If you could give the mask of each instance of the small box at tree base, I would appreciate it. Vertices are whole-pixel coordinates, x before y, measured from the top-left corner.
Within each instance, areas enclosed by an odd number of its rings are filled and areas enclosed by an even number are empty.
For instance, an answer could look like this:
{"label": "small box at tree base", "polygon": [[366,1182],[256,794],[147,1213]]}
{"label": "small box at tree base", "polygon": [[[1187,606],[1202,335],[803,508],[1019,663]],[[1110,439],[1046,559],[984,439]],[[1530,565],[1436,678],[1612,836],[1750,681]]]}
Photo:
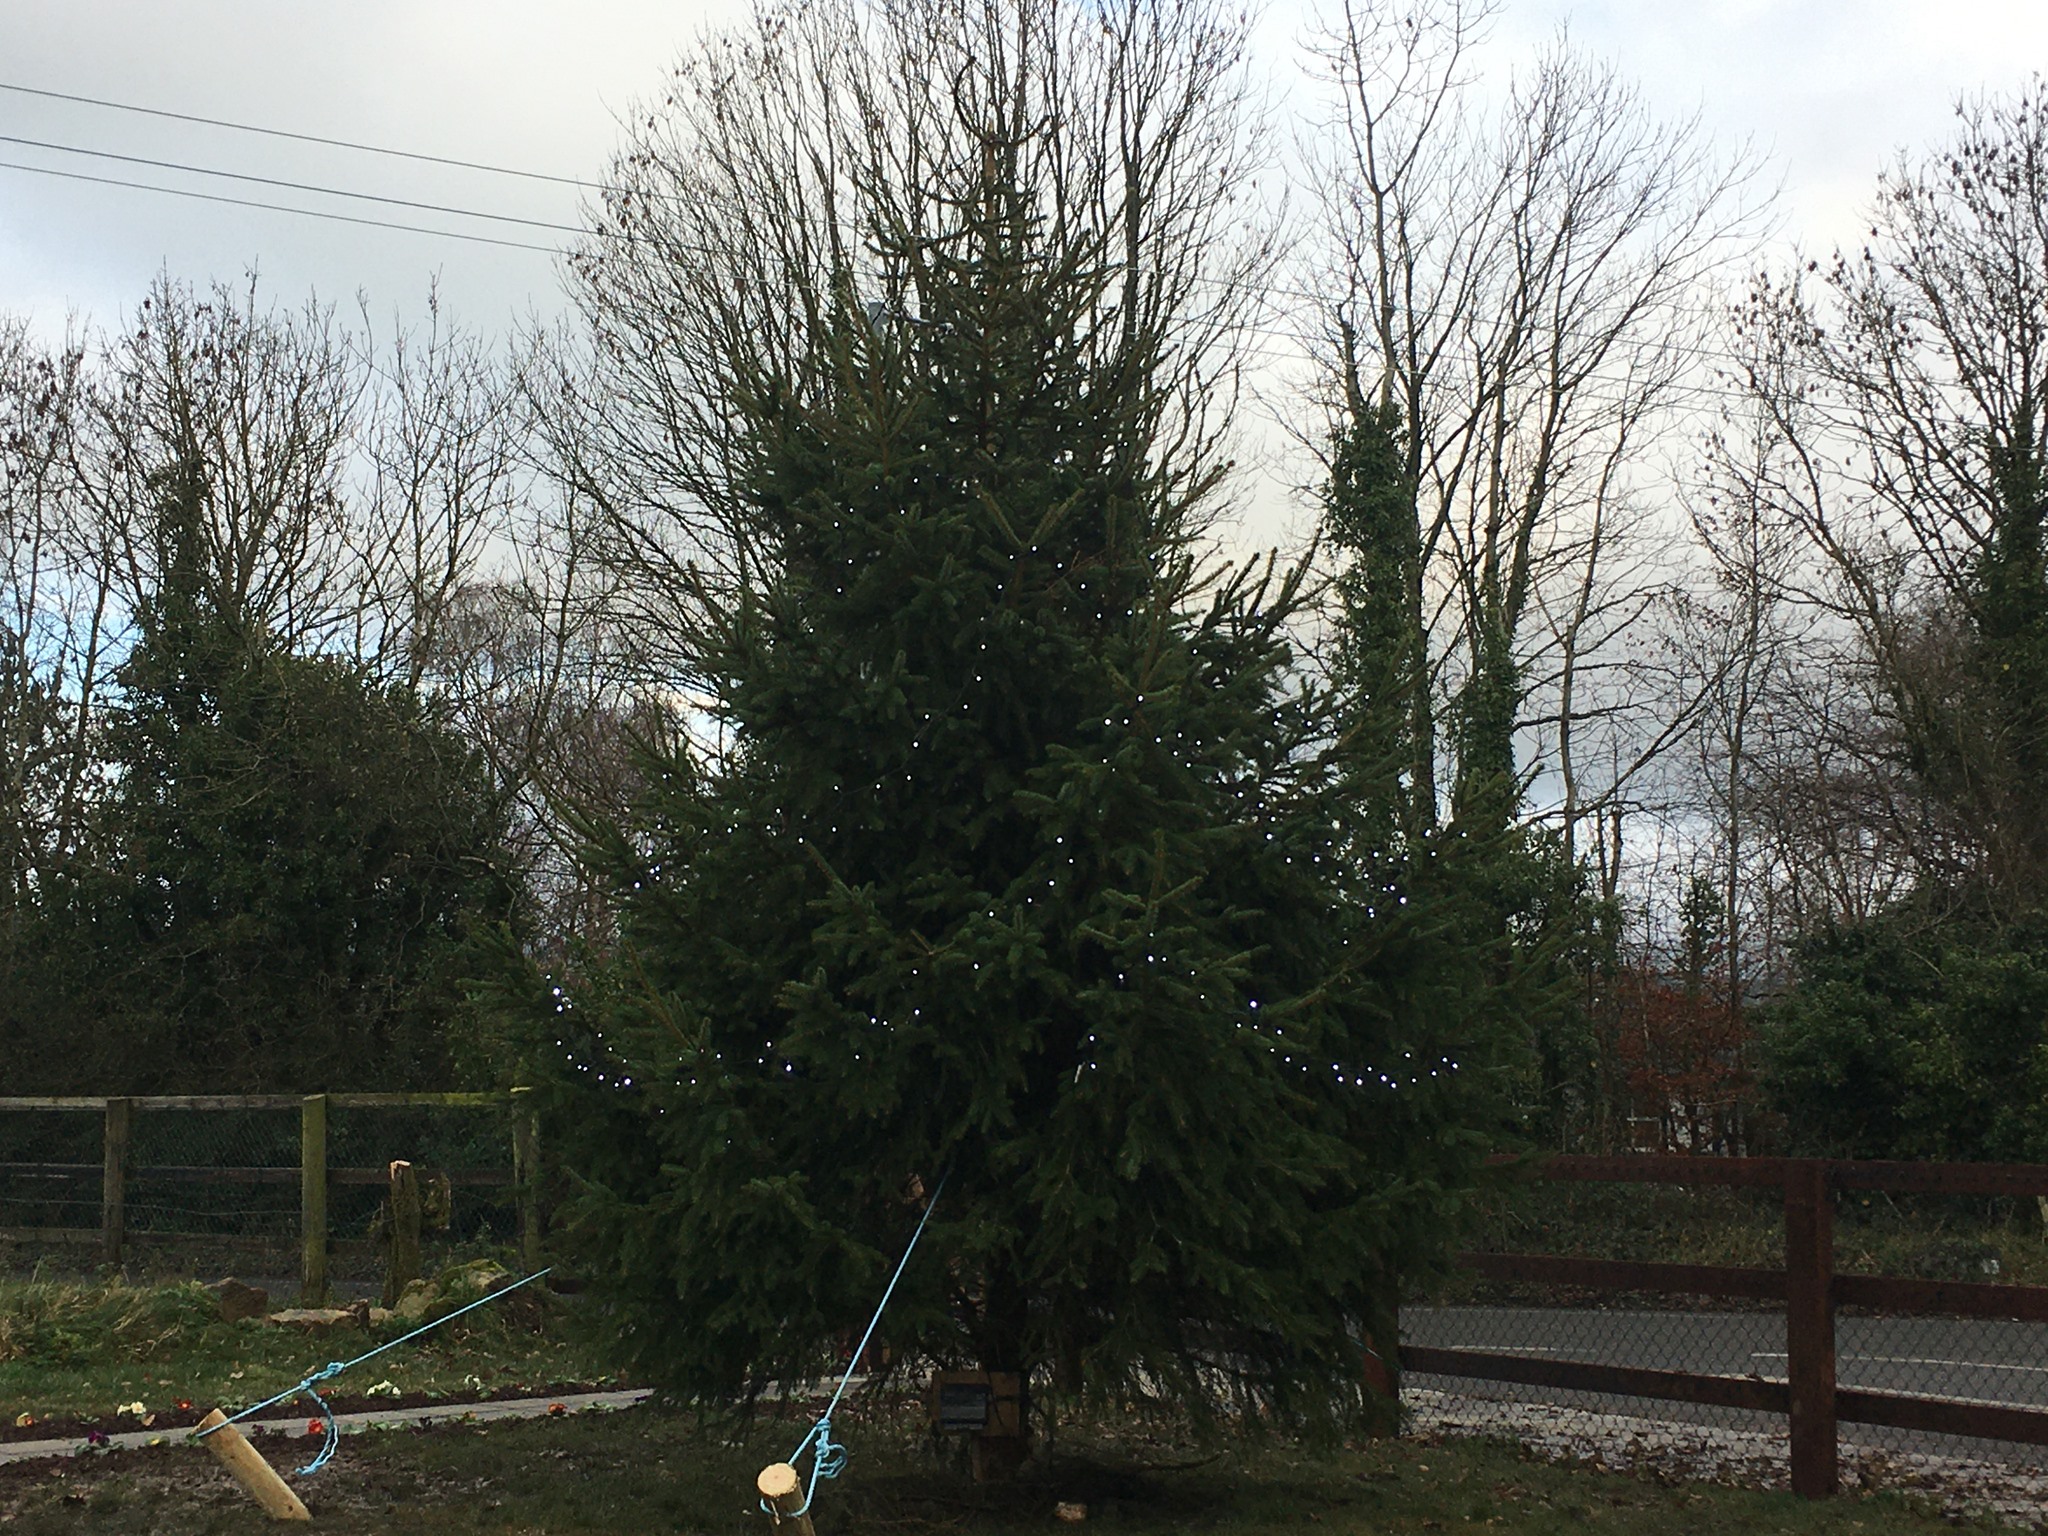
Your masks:
{"label": "small box at tree base", "polygon": [[940,1433],[970,1434],[971,1463],[976,1481],[1006,1478],[1022,1464],[1026,1450],[1021,1402],[1021,1378],[1016,1372],[936,1372],[929,1395],[933,1426]]}
{"label": "small box at tree base", "polygon": [[973,1433],[986,1438],[1019,1438],[1022,1433],[1020,1377],[1014,1372],[952,1371],[935,1373],[929,1395],[933,1426],[939,1433]]}

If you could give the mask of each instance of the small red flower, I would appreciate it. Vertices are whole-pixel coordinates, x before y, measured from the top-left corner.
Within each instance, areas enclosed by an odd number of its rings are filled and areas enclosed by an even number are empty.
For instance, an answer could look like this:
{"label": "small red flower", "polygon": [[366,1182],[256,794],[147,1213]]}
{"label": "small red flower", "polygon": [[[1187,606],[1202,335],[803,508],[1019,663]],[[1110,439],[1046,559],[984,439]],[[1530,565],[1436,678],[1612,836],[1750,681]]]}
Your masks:
{"label": "small red flower", "polygon": [[557,1416],[564,1415],[568,1411],[566,1405],[561,1402],[551,1402],[548,1407],[547,1411],[550,1416]]}
{"label": "small red flower", "polygon": [[179,1411],[184,1412],[190,1412],[193,1406],[191,1400],[181,1398],[176,1400],[176,1406]]}
{"label": "small red flower", "polygon": [[312,1418],[307,1421],[306,1432],[308,1436],[324,1434],[326,1426],[323,1420],[316,1418]]}

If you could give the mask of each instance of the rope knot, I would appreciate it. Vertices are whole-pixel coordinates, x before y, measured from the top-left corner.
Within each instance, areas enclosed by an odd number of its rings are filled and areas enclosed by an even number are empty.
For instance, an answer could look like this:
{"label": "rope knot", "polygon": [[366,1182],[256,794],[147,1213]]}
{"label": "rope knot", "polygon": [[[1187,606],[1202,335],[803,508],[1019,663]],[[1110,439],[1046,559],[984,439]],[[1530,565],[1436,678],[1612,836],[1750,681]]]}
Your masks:
{"label": "rope knot", "polygon": [[[908,1265],[950,1176],[949,1169],[931,1196],[858,1344],[852,1349],[846,1369],[824,1410],[788,1459],[793,1468],[807,1447],[812,1451],[812,1472],[801,1509],[786,1513],[797,1519],[809,1513],[819,1480],[839,1477],[847,1462],[847,1448],[831,1438],[831,1416],[841,1400],[880,1323],[895,1288]],[[763,1511],[782,1517],[782,1513],[762,1500]]]}
{"label": "rope knot", "polygon": [[306,1467],[299,1469],[300,1476],[316,1472],[331,1458],[338,1445],[339,1433],[332,1414],[316,1389],[316,1383],[328,1380],[381,1354],[405,1344],[465,1314],[507,1296],[511,1292],[551,1274],[551,1266],[502,1287],[439,1318],[423,1324],[396,1338],[385,1342],[348,1361],[332,1361],[288,1389],[222,1420],[220,1424],[197,1431],[197,1438],[204,1438],[215,1430],[249,1418],[259,1412],[303,1394],[313,1399],[325,1431],[321,1450]]}
{"label": "rope knot", "polygon": [[830,1419],[828,1415],[820,1418],[816,1425],[813,1449],[814,1479],[829,1479],[838,1477],[845,1467],[847,1459],[847,1447],[832,1440]]}

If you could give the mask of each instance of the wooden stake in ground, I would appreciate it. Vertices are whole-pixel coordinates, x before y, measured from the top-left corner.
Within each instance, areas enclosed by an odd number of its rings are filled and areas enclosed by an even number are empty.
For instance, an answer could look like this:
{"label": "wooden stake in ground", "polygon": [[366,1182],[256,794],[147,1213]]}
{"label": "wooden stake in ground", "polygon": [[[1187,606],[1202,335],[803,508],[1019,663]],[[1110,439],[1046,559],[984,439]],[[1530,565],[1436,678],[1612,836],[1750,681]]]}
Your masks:
{"label": "wooden stake in ground", "polygon": [[757,1489],[774,1511],[775,1522],[779,1526],[786,1522],[792,1525],[799,1536],[815,1536],[814,1527],[808,1513],[795,1513],[805,1506],[800,1476],[794,1467],[787,1463],[776,1463],[763,1469],[757,1479]]}
{"label": "wooden stake in ground", "polygon": [[311,1521],[310,1513],[296,1494],[217,1407],[196,1426],[202,1431],[212,1430],[201,1441],[268,1514],[279,1520]]}
{"label": "wooden stake in ground", "polygon": [[422,1204],[418,1180],[412,1163],[400,1160],[389,1164],[389,1247],[387,1273],[383,1300],[386,1307],[396,1306],[408,1282],[420,1277],[421,1254]]}

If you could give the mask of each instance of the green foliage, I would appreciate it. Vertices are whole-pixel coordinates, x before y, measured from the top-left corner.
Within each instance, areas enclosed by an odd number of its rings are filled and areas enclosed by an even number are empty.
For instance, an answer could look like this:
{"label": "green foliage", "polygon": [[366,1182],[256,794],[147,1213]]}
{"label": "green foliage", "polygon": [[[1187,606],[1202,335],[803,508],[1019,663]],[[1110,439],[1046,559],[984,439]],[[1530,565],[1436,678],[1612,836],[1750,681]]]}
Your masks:
{"label": "green foliage", "polygon": [[[1483,981],[1493,996],[1487,1005],[1513,1024],[1522,1044],[1522,1071],[1515,1093],[1522,1129],[1536,1142],[1561,1149],[1583,1146],[1602,1090],[1596,1011],[1617,963],[1618,914],[1589,891],[1585,867],[1568,857],[1561,837],[1548,828],[1514,825],[1475,842],[1459,891],[1467,914],[1465,935],[1472,954],[1489,958]],[[1463,836],[1456,823],[1448,835]]]}
{"label": "green foliage", "polygon": [[1333,683],[1343,696],[1343,755],[1359,836],[1366,843],[1382,849],[1425,838],[1436,822],[1429,668],[1421,609],[1421,557],[1414,482],[1407,469],[1408,450],[1398,411],[1390,405],[1370,407],[1354,392],[1342,427],[1333,442],[1323,500],[1322,536],[1345,560],[1335,579],[1338,615]]}
{"label": "green foliage", "polygon": [[158,590],[140,618],[140,637],[118,676],[123,703],[100,742],[108,783],[79,855],[48,877],[11,960],[20,981],[0,1020],[18,1091],[235,1091],[444,1086],[451,1075],[445,1035],[460,1000],[461,950],[471,923],[504,918],[509,890],[497,862],[501,815],[477,754],[431,718],[415,694],[378,684],[341,660],[283,652],[261,627],[213,604],[200,577],[196,507],[205,490],[202,468],[190,465],[160,492]]}
{"label": "green foliage", "polygon": [[619,951],[588,980],[548,992],[534,1015],[534,1060],[555,1075],[550,1141],[584,1181],[579,1254],[641,1370],[700,1400],[731,1399],[814,1372],[863,1325],[926,1197],[944,1195],[883,1328],[897,1349],[1032,1373],[1040,1399],[1103,1403],[1160,1393],[1212,1420],[1238,1406],[1326,1429],[1367,1415],[1360,1327],[1387,1341],[1401,1276],[1443,1249],[1449,1208],[1485,1146],[1462,1127],[1486,1055],[1460,1062],[1466,985],[1447,915],[1389,871],[1374,885],[1339,855],[1343,812],[1326,702],[1298,685],[1288,633],[1302,602],[1296,578],[1254,571],[1203,575],[1187,552],[1194,502],[1156,471],[1164,407],[1151,335],[1108,346],[1093,324],[1109,280],[1092,253],[1043,245],[1004,144],[980,153],[986,179],[902,255],[919,297],[916,325],[854,301],[848,272],[819,339],[829,391],[801,405],[777,389],[735,403],[747,435],[749,529],[774,558],[705,628],[692,661],[715,691],[722,753],[654,760],[639,814],[594,839],[621,903]]}
{"label": "green foliage", "polygon": [[[2042,540],[2048,481],[2037,388],[2028,379],[2003,376],[2018,353],[1984,340],[2039,330],[2039,296],[1989,281],[1986,272],[2039,260],[2039,228],[2006,206],[2036,206],[2043,127],[2038,101],[1968,112],[1954,151],[1889,205],[1877,254],[1864,253],[1862,315],[1883,318],[1880,380],[1923,377],[1916,347],[1989,371],[1976,401],[1991,417],[1978,428],[1924,438],[1929,461],[1956,465],[1982,536],[1948,562],[1943,590],[1875,648],[1874,671],[1888,702],[1889,757],[1905,774],[1884,802],[1910,808],[1872,841],[1905,849],[1916,877],[1913,893],[1886,913],[1812,934],[1801,951],[1798,985],[1773,1012],[1765,1036],[1765,1085],[1802,1146],[1866,1156],[2038,1159],[2048,1155],[2048,778],[2048,557]],[[1935,321],[1924,330],[1896,326],[1880,293],[1905,293]],[[1858,420],[1884,422],[1894,413],[1883,407],[1858,412]],[[1876,442],[1896,453],[1888,426]]]}
{"label": "green foliage", "polygon": [[76,1365],[89,1359],[107,1363],[158,1359],[217,1320],[218,1302],[198,1284],[133,1289],[117,1283],[85,1284],[33,1280],[25,1282],[0,1282],[0,1365],[23,1364],[48,1368]]}
{"label": "green foliage", "polygon": [[[1370,401],[1353,380],[1331,449],[1320,532],[1342,561],[1335,578],[1333,686],[1344,860],[1356,872],[1357,902],[1392,881],[1413,900],[1426,897],[1454,947],[1462,993],[1439,1000],[1446,1016],[1461,1017],[1468,1042],[1488,1033],[1477,1021],[1492,1018],[1499,1064],[1513,1075],[1512,1099],[1526,1129],[1545,1141],[1566,1142],[1582,1122],[1595,1089],[1596,1053],[1586,979],[1612,958],[1613,925],[1555,835],[1520,823],[1512,738],[1519,693],[1505,650],[1460,693],[1457,726],[1459,773],[1451,824],[1439,825],[1434,759],[1437,749],[1421,585],[1421,539],[1408,434],[1395,405]],[[1475,1102],[1468,1108],[1477,1125],[1491,1112]]]}
{"label": "green foliage", "polygon": [[1863,925],[1832,928],[1813,936],[1802,949],[1798,984],[1767,1016],[1762,1033],[1763,1085],[1799,1149],[1843,1156],[2041,1161],[2048,1155],[2048,916],[2038,913],[2010,925],[1950,914],[1936,920],[1908,905]]}

